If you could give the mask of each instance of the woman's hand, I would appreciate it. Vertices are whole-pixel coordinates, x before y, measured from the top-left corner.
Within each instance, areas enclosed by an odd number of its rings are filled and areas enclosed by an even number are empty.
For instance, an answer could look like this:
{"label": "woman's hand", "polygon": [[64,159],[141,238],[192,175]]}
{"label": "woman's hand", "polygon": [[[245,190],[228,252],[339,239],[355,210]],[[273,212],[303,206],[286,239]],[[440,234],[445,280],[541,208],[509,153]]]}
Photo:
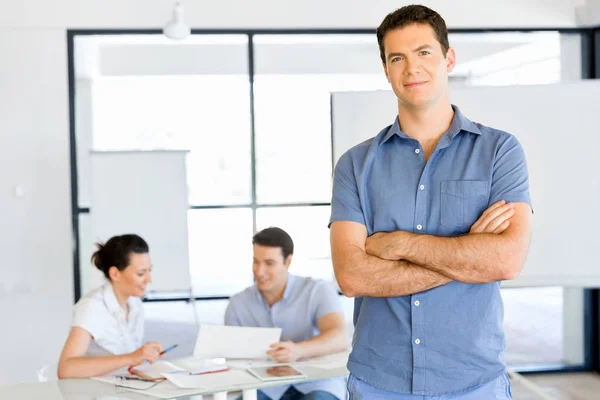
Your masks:
{"label": "woman's hand", "polygon": [[130,353],[131,359],[131,364],[133,366],[142,364],[145,360],[152,364],[153,363],[160,358],[165,357],[160,355],[163,350],[162,345],[157,342],[148,342],[134,352]]}

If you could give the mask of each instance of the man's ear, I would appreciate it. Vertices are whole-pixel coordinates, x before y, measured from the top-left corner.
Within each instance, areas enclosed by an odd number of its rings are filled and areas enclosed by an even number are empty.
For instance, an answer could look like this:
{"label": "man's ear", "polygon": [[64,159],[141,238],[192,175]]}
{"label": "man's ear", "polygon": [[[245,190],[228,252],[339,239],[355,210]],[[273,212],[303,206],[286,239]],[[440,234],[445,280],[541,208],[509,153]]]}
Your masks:
{"label": "man's ear", "polygon": [[292,261],[293,254],[289,254],[284,261],[284,266],[287,268],[285,269],[289,269],[290,266]]}
{"label": "man's ear", "polygon": [[447,67],[447,71],[448,73],[452,72],[455,66],[456,62],[456,55],[455,50],[451,47],[449,47],[446,56]]}

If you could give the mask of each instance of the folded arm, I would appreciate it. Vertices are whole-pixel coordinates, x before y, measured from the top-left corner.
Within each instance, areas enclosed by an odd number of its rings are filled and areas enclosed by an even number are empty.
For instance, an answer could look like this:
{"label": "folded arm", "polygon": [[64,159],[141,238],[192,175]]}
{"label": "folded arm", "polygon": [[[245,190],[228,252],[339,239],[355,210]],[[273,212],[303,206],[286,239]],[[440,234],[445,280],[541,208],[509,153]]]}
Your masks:
{"label": "folded arm", "polygon": [[378,234],[372,239],[379,243],[375,246],[367,246],[371,253],[375,254],[385,259],[400,260],[405,260],[419,264],[431,271],[444,275],[451,279],[466,283],[485,283],[497,281],[514,279],[520,272],[525,261],[529,246],[531,233],[532,214],[530,206],[525,203],[514,203],[514,214],[510,221],[510,226],[500,234],[485,233],[468,235],[456,237],[441,237],[430,235],[416,234],[400,231],[384,234]]}
{"label": "folded arm", "polygon": [[333,266],[336,278],[342,292],[348,297],[366,296],[371,297],[392,297],[408,295],[424,291],[448,283],[451,279],[439,273],[404,260],[385,260],[367,253],[365,246],[367,238],[367,231],[365,226],[356,222],[344,221],[336,221],[331,224],[331,246]]}

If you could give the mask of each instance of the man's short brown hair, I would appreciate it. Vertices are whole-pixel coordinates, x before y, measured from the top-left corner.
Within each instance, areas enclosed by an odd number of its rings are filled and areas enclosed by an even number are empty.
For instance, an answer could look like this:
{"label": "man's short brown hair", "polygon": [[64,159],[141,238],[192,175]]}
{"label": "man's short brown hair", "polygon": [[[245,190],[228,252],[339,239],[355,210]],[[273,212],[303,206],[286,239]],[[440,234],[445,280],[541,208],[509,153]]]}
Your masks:
{"label": "man's short brown hair", "polygon": [[386,16],[380,25],[377,29],[377,36],[382,62],[386,64],[384,44],[385,35],[390,31],[403,28],[411,24],[418,24],[429,25],[435,32],[437,39],[441,46],[444,57],[446,56],[449,47],[448,32],[446,24],[443,18],[435,11],[423,5],[408,5],[394,11]]}

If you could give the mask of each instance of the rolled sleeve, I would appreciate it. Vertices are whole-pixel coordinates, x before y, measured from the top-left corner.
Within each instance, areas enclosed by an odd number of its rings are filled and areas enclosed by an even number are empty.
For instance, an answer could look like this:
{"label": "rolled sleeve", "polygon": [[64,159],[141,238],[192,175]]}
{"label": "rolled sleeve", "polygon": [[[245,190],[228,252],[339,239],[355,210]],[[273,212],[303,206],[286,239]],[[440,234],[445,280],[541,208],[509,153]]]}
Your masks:
{"label": "rolled sleeve", "polygon": [[315,288],[315,292],[313,300],[314,308],[314,322],[315,324],[324,316],[331,313],[343,312],[343,308],[339,299],[339,295],[333,286],[333,285],[325,281],[320,281],[318,285]]}
{"label": "rolled sleeve", "polygon": [[339,160],[335,168],[333,180],[333,189],[331,207],[331,217],[329,223],[330,227],[332,222],[340,221],[353,221],[365,225],[365,220],[363,211],[361,206],[351,155],[347,151]]}
{"label": "rolled sleeve", "polygon": [[523,202],[532,206],[530,198],[528,172],[525,153],[517,138],[509,134],[507,139],[499,146],[494,164],[489,205],[493,204],[498,201],[503,200],[507,202]]}
{"label": "rolled sleeve", "polygon": [[72,325],[74,327],[79,327],[87,331],[96,340],[103,336],[104,327],[103,326],[105,322],[103,317],[106,313],[101,304],[91,299],[82,299],[74,309]]}

